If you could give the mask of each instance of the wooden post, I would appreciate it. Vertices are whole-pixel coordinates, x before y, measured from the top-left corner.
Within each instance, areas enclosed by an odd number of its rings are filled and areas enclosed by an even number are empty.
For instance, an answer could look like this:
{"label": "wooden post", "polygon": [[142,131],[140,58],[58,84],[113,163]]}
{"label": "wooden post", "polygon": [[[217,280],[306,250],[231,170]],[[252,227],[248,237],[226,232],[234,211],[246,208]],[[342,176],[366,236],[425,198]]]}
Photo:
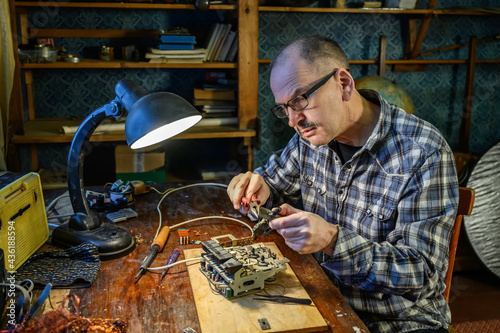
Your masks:
{"label": "wooden post", "polygon": [[477,40],[477,36],[472,36],[470,41],[469,52],[467,63],[467,70],[465,87],[464,106],[463,104],[462,120],[460,129],[459,144],[459,151],[465,153],[469,152],[470,124],[472,109],[472,102],[474,90],[474,84],[475,64],[476,58]]}
{"label": "wooden post", "polygon": [[247,148],[248,149],[247,158],[247,171],[253,171],[253,162],[254,156],[253,152],[252,141],[250,137],[245,137],[244,140],[244,144]]}
{"label": "wooden post", "polygon": [[35,115],[34,97],[33,92],[33,79],[32,70],[26,70],[24,71],[25,77],[25,83],[27,96],[26,96],[28,107],[28,118],[29,120],[33,120],[36,118]]}
{"label": "wooden post", "polygon": [[256,117],[251,115],[257,115],[258,105],[258,2],[251,0],[240,0],[238,6],[239,15],[238,32],[239,41],[238,60],[238,72],[240,84],[238,88],[238,106],[239,128],[242,129],[254,128]]}
{"label": "wooden post", "polygon": [[386,36],[382,35],[381,37],[380,35],[379,48],[379,57],[378,62],[379,60],[378,67],[378,75],[382,77],[386,76],[385,75],[385,71],[386,53],[386,47],[387,45]]}
{"label": "wooden post", "polygon": [[[432,14],[433,13],[428,13],[423,20],[414,45],[413,48],[412,52],[410,56],[410,59],[416,59],[416,58],[418,54],[427,30],[429,26]],[[429,10],[433,10],[437,4],[437,0],[430,0],[428,7]]]}
{"label": "wooden post", "polygon": [[[26,40],[24,35],[18,36],[16,20],[16,9],[14,5],[14,1],[10,1],[9,4],[11,30],[12,42],[14,50],[15,64],[12,92],[10,97],[7,121],[5,125],[6,131],[5,135],[7,147],[6,158],[7,168],[12,171],[21,171],[21,163],[18,148],[17,146],[10,143],[12,136],[23,131],[24,127],[24,119],[22,95],[21,74],[18,53],[19,38],[21,38],[21,43]],[[27,21],[27,14],[21,14],[20,16],[21,24],[21,28],[28,25],[23,23]]]}

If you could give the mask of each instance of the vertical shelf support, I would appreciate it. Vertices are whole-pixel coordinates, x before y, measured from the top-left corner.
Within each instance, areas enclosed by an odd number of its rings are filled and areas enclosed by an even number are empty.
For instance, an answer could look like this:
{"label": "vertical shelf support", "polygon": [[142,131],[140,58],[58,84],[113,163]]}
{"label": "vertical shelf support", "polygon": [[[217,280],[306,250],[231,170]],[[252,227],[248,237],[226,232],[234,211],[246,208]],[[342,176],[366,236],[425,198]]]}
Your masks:
{"label": "vertical shelf support", "polygon": [[252,139],[248,137],[245,137],[244,140],[244,144],[248,150],[247,161],[247,170],[249,171],[253,171],[253,161],[254,157],[252,143]]}
{"label": "vertical shelf support", "polygon": [[23,103],[21,79],[21,73],[18,52],[18,43],[27,43],[28,41],[26,34],[28,23],[27,14],[21,11],[20,18],[20,35],[18,34],[17,23],[17,13],[14,1],[9,1],[10,20],[12,37],[12,43],[14,50],[15,64],[13,84],[9,105],[6,128],[7,128],[6,139],[8,146],[6,160],[7,158],[7,168],[11,170],[21,170],[21,165],[18,147],[10,142],[13,135],[24,131],[24,120]]}
{"label": "vertical shelf support", "polygon": [[386,76],[385,75],[386,55],[386,51],[387,43],[386,36],[382,35],[381,37],[380,35],[379,48],[378,71],[378,75],[382,77]]}
{"label": "vertical shelf support", "polygon": [[33,120],[36,118],[35,113],[34,99],[33,90],[33,79],[32,70],[26,70],[24,71],[25,79],[26,90],[27,96],[26,96],[28,107],[28,118],[29,120]]}
{"label": "vertical shelf support", "polygon": [[[429,26],[431,19],[432,13],[428,13],[423,20],[415,42],[413,46],[413,49],[410,56],[410,59],[416,59],[418,55],[421,46],[427,30]],[[428,7],[428,10],[432,12],[436,6],[437,2],[437,0],[430,0]]]}
{"label": "vertical shelf support", "polygon": [[477,38],[476,36],[472,36],[470,41],[469,52],[467,63],[467,70],[465,88],[464,104],[463,106],[462,119],[460,128],[459,145],[459,150],[464,153],[469,153],[470,124],[472,111],[472,102],[474,90],[474,86],[475,64],[476,60]]}
{"label": "vertical shelf support", "polygon": [[[238,106],[239,128],[244,129],[255,128],[257,119],[253,115],[257,115],[258,105],[258,8],[258,2],[254,0],[239,0],[238,7],[238,36],[239,40],[238,61],[238,75],[239,79],[238,96]],[[253,149],[250,138],[244,138],[244,144],[248,150],[248,162],[247,166],[249,171],[253,170]]]}
{"label": "vertical shelf support", "polygon": [[252,116],[258,109],[258,2],[253,0],[240,0],[238,6],[239,15],[238,32],[239,43],[238,58],[238,72],[240,84],[238,88],[238,105],[239,129],[245,129],[254,128],[256,119]]}

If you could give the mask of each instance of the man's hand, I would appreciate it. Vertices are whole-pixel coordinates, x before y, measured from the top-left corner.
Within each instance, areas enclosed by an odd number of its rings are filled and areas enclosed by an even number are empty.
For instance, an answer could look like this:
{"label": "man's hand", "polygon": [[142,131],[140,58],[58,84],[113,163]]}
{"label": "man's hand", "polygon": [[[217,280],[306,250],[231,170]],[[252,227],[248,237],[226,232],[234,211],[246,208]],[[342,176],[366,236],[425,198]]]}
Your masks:
{"label": "man's hand", "polygon": [[286,244],[291,248],[299,253],[304,254],[313,253],[318,251],[322,251],[328,255],[332,255],[335,248],[338,232],[338,226],[329,223],[318,215],[293,208],[293,207],[287,204],[282,204],[280,215],[286,216],[274,219],[269,223],[270,227],[276,230],[284,239]]}
{"label": "man's hand", "polygon": [[270,191],[269,187],[265,182],[262,176],[253,173],[249,171],[248,172],[240,174],[232,179],[227,188],[227,192],[230,199],[235,209],[240,209],[243,196],[250,201],[255,199],[259,200],[262,204],[266,202],[270,195]]}

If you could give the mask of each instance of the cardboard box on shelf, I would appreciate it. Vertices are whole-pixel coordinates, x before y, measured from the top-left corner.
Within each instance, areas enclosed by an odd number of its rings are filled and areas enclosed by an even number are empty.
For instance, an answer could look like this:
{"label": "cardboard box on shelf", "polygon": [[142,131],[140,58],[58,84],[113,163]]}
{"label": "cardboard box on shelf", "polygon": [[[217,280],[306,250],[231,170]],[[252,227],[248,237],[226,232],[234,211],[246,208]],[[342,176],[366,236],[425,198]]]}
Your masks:
{"label": "cardboard box on shelf", "polygon": [[117,145],[115,149],[115,163],[116,179],[120,179],[124,181],[141,180],[145,182],[151,181],[156,182],[165,182],[165,172],[163,168],[165,164],[165,152],[149,152],[133,150],[126,145]]}

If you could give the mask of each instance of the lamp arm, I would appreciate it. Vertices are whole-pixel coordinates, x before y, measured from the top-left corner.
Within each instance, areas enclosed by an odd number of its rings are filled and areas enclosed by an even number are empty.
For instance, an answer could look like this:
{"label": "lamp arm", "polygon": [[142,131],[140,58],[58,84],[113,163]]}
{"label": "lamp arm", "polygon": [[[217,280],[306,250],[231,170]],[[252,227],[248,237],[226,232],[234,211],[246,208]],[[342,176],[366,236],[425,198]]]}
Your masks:
{"label": "lamp arm", "polygon": [[67,171],[67,177],[70,200],[75,214],[82,213],[88,216],[92,216],[91,211],[86,199],[84,191],[83,170],[83,166],[87,145],[91,136],[99,124],[105,119],[112,116],[116,118],[120,118],[124,114],[124,110],[118,98],[115,98],[113,101],[97,109],[84,119],[75,134],[69,151]]}

